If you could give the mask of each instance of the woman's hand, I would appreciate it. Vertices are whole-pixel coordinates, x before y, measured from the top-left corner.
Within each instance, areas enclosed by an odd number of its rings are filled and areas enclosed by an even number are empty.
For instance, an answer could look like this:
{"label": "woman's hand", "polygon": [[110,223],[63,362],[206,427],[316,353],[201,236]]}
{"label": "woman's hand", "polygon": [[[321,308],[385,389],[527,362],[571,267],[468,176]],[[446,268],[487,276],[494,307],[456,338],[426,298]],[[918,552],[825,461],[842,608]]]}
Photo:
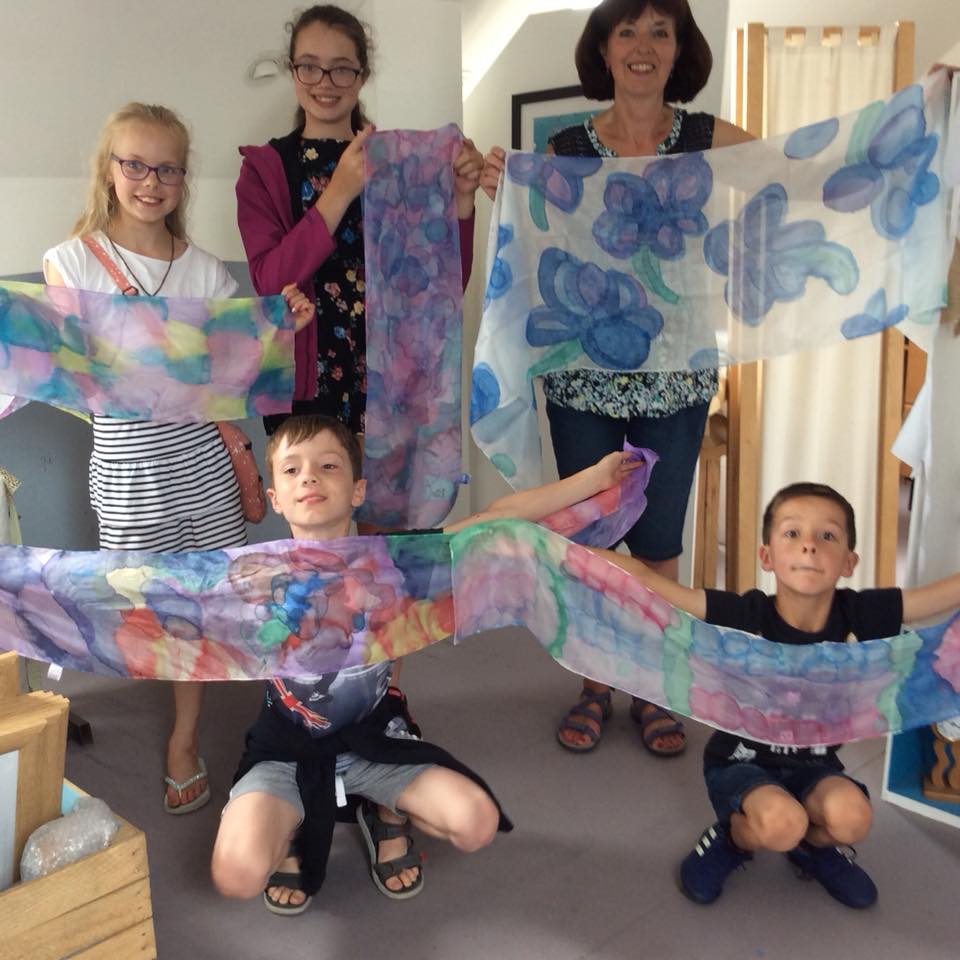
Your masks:
{"label": "woman's hand", "polygon": [[295,323],[294,330],[298,332],[304,329],[314,319],[316,312],[316,305],[300,290],[296,284],[287,284],[280,293],[285,298],[288,308],[294,317]]}
{"label": "woman's hand", "polygon": [[483,168],[480,176],[479,185],[490,199],[494,201],[501,176],[505,170],[505,151],[500,146],[493,146],[483,159]]}
{"label": "woman's hand", "polygon": [[474,201],[475,193],[480,181],[480,176],[484,161],[482,156],[472,140],[465,138],[460,150],[453,162],[455,195],[457,202],[458,218],[462,220],[467,219],[474,210]]}

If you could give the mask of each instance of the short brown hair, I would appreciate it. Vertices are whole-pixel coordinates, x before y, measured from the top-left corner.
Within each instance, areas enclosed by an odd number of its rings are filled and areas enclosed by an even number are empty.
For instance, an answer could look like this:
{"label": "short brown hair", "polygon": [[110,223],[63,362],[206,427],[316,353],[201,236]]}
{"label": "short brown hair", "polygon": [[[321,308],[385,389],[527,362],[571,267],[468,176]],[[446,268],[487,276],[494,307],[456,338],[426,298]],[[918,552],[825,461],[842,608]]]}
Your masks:
{"label": "short brown hair", "polygon": [[856,546],[856,530],[854,510],[850,502],[834,489],[828,485],[810,482],[798,482],[785,487],[776,493],[765,509],[762,524],[762,544],[769,545],[775,512],[788,501],[805,497],[816,497],[830,501],[839,506],[844,514],[848,548],[853,551]]}
{"label": "short brown hair", "polygon": [[652,6],[661,15],[671,17],[675,23],[678,48],[677,58],[664,90],[664,100],[671,102],[689,102],[705,87],[712,68],[712,51],[695,21],[687,0],[603,0],[591,13],[576,47],[575,62],[585,98],[610,101],[614,95],[613,81],[601,52],[617,23],[638,19],[648,7]]}
{"label": "short brown hair", "polygon": [[273,486],[273,460],[282,441],[286,440],[289,445],[295,445],[309,440],[323,432],[330,432],[345,450],[348,456],[352,471],[354,482],[362,478],[362,453],[356,436],[341,422],[329,416],[312,415],[293,415],[284,420],[268,440],[265,453],[268,486]]}

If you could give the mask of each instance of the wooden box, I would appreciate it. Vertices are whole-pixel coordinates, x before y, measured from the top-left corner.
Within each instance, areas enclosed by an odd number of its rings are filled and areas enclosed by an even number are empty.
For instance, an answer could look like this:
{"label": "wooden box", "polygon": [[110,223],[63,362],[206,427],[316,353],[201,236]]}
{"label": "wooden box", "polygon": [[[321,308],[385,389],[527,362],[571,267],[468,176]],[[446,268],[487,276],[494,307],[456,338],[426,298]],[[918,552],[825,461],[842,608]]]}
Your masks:
{"label": "wooden box", "polygon": [[157,955],[152,913],[145,835],[121,818],[121,826],[109,847],[41,878],[19,883],[0,894],[0,953],[5,960],[153,960]]}

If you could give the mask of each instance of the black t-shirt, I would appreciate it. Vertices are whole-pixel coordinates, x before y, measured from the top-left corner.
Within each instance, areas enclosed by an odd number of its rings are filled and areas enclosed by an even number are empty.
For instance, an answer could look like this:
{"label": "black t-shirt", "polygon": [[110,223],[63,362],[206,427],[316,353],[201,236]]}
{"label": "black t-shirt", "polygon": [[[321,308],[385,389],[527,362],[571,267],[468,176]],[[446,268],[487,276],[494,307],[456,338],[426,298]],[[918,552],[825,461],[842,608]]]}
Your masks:
{"label": "black t-shirt", "polygon": [[[776,610],[775,598],[753,589],[742,595],[724,591],[706,590],[706,622],[745,631],[779,643],[805,645],[824,641],[843,643],[885,638],[897,635],[902,629],[903,606],[901,589],[836,590],[826,626],[821,632],[809,633],[796,629],[784,621]],[[843,766],[836,754],[839,746],[804,748],[783,745],[771,746],[718,730],[707,743],[704,754],[705,767],[748,761],[762,766],[787,767],[811,765],[828,765],[842,771]]]}

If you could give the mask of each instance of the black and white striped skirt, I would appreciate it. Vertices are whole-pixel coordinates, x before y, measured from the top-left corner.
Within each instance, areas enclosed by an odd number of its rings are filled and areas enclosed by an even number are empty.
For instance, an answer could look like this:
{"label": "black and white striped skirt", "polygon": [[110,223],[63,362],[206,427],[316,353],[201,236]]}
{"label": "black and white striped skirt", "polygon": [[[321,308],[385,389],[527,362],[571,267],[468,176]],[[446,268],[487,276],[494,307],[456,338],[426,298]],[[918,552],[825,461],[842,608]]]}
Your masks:
{"label": "black and white striped skirt", "polygon": [[247,537],[238,488],[231,461],[215,424],[173,424],[113,420],[99,417],[94,419],[94,448],[90,463],[89,486],[91,503],[98,517],[100,548],[170,552],[217,549],[245,545]]}

